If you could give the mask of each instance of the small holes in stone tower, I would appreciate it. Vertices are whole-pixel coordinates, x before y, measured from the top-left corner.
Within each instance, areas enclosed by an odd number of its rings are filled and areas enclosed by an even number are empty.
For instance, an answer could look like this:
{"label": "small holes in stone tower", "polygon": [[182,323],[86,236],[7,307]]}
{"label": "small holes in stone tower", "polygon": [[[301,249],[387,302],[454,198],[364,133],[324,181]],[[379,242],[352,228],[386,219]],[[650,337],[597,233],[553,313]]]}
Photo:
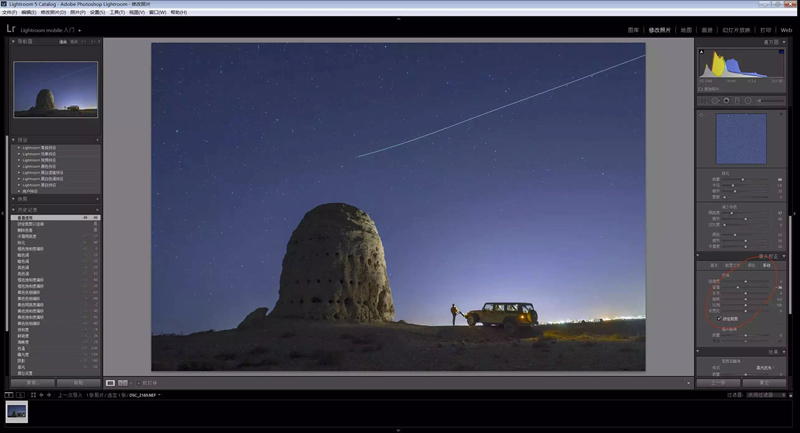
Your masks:
{"label": "small holes in stone tower", "polygon": [[344,302],[347,311],[347,315],[349,320],[355,320],[357,312],[357,309],[352,299],[352,298],[347,297]]}

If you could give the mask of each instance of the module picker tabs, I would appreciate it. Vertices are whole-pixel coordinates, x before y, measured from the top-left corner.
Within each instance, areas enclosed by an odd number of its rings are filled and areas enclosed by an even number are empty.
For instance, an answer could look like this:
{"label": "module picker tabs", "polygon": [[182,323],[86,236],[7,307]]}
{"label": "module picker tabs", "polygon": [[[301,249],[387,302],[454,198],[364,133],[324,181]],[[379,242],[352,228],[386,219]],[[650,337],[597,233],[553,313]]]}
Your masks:
{"label": "module picker tabs", "polygon": [[788,126],[786,69],[789,49],[784,38],[698,40],[695,46],[698,77],[695,118],[696,179],[695,188],[695,254],[696,356],[695,371],[698,387],[738,388],[785,387],[787,382],[788,282],[788,215],[787,198]]}
{"label": "module picker tabs", "polygon": [[9,235],[9,289],[10,315],[8,323],[9,339],[9,371],[13,387],[87,387],[100,382],[101,373],[102,267],[102,144],[102,43],[101,39],[7,38],[8,57],[7,139]]}

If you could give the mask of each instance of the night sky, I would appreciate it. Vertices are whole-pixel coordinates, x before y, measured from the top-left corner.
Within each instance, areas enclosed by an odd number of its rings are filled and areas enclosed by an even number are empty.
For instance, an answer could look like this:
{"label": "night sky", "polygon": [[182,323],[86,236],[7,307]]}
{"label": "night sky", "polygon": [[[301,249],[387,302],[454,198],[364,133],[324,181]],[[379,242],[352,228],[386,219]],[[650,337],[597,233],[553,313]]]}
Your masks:
{"label": "night sky", "polygon": [[767,115],[763,113],[738,113],[734,114],[716,114],[716,146],[717,164],[766,164],[767,144]]}
{"label": "night sky", "polygon": [[231,329],[256,307],[274,308],[287,241],[306,212],[323,203],[344,202],[363,209],[375,221],[386,252],[386,260],[396,311],[395,320],[432,325],[449,324],[451,303],[465,311],[479,308],[487,301],[521,301],[533,303],[542,321],[645,314],[645,63],[643,59],[420,140],[365,158],[355,156],[412,139],[500,106],[645,54],[645,44],[154,44],[152,50],[152,333]]}
{"label": "night sky", "polygon": [[57,109],[62,109],[66,106],[77,105],[82,108],[97,108],[97,77],[98,71],[96,62],[14,62],[14,107],[15,111],[27,110],[36,105],[36,97],[41,90],[48,89],[52,91]]}
{"label": "night sky", "polygon": [[8,405],[7,408],[7,416],[9,416],[13,413],[26,413],[26,406],[24,405]]}

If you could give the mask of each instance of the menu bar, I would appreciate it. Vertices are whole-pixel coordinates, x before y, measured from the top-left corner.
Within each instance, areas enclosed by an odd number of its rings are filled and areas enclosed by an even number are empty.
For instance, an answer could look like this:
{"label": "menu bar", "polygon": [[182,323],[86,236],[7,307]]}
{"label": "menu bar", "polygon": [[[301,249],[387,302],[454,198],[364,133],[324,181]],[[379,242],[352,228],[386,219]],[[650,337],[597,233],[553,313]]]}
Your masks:
{"label": "menu bar", "polygon": [[346,16],[554,16],[778,16],[797,16],[796,1],[721,0],[685,1],[664,0],[649,2],[583,0],[572,2],[550,1],[483,1],[224,1],[155,1],[151,2],[117,1],[0,1],[0,12],[5,16],[325,16],[333,15]]}

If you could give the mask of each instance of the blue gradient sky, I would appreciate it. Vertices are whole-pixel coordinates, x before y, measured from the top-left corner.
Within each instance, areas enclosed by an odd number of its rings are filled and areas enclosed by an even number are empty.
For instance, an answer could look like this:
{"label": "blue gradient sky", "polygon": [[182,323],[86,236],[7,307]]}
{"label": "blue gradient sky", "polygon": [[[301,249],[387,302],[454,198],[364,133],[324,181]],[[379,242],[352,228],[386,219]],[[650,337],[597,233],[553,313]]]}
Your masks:
{"label": "blue gradient sky", "polygon": [[152,177],[153,207],[152,332],[159,333],[233,328],[255,307],[273,307],[278,297],[281,263],[290,235],[307,211],[324,202],[345,202],[365,210],[376,223],[383,242],[396,311],[395,319],[430,325],[449,324],[451,303],[466,311],[489,301],[525,301],[533,303],[543,321],[645,314],[645,63],[643,59],[402,147],[364,158],[355,157],[432,131],[646,53],[642,44],[154,44],[152,48]]}
{"label": "blue gradient sky", "polygon": [[37,93],[45,88],[51,90],[54,96],[56,108],[62,109],[66,106],[77,105],[82,108],[97,108],[97,77],[98,71],[96,62],[14,62],[14,111],[23,111],[35,106]]}

